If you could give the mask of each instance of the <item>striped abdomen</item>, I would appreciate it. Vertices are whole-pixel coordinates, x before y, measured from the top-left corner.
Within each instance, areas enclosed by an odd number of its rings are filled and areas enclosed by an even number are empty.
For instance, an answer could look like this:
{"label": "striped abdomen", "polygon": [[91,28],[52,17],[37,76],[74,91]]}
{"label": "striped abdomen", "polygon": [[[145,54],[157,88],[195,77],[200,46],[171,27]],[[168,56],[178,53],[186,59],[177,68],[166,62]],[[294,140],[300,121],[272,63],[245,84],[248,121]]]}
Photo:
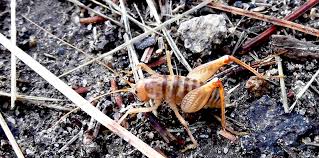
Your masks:
{"label": "striped abdomen", "polygon": [[[182,76],[168,75],[154,75],[152,76],[144,79],[143,81],[145,85],[145,90],[147,94],[150,99],[160,100],[170,102],[177,104],[180,104],[185,95],[190,91],[199,87],[203,85],[203,82],[193,79]],[[213,91],[213,96],[211,101],[216,102],[218,101],[219,96],[217,92],[219,91]],[[218,96],[215,95],[217,94]]]}

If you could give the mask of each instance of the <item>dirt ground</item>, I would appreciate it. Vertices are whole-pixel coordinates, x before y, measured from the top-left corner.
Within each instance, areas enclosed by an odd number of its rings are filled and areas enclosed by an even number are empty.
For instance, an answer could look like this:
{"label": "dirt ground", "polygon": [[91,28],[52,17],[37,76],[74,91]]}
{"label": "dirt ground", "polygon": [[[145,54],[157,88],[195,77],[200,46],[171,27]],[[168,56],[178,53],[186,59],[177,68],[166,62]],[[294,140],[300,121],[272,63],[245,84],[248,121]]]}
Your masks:
{"label": "dirt ground", "polygon": [[[233,130],[247,134],[238,137],[237,142],[232,142],[216,133],[221,129],[221,123],[213,116],[221,114],[219,109],[205,109],[195,113],[183,115],[189,123],[194,136],[199,144],[198,148],[184,152],[180,152],[186,144],[179,145],[166,143],[161,136],[151,125],[150,121],[140,114],[132,116],[127,119],[127,129],[152,147],[162,152],[169,157],[315,157],[319,156],[318,147],[311,145],[306,145],[305,142],[319,143],[319,93],[315,90],[319,88],[319,78],[315,81],[300,100],[292,113],[284,114],[281,98],[281,92],[278,79],[272,79],[264,84],[257,90],[250,90],[246,88],[246,83],[253,74],[247,71],[241,71],[226,76],[222,75],[224,87],[228,91],[236,86],[233,92],[227,95],[230,106],[226,110],[227,121]],[[83,132],[87,129],[91,118],[81,110],[71,114],[57,125],[53,126],[59,119],[75,106],[53,87],[22,62],[18,60],[17,67],[17,86],[19,94],[60,99],[65,100],[56,102],[27,100],[17,101],[16,106],[12,111],[10,107],[10,97],[0,97],[0,110],[8,123],[18,143],[26,157],[143,157],[140,152],[104,127],[100,129],[97,137],[90,145],[83,142]],[[90,55],[96,57],[124,43],[123,36],[126,30],[109,21],[90,25],[81,25],[75,21],[76,17],[87,17],[92,14],[70,2],[59,0],[33,0],[27,1],[17,0],[17,45],[57,76],[90,60],[87,56],[52,37],[21,16],[25,16],[58,37],[83,50]],[[247,32],[248,38],[254,37],[270,26],[270,24],[245,17],[219,11],[205,7],[172,24],[168,28],[178,47],[192,68],[220,57],[226,54],[230,55],[235,47],[242,31]],[[177,30],[181,23],[190,19],[210,14],[220,14],[228,17],[226,24],[228,29],[234,24],[240,24],[233,33],[228,32],[219,44],[214,44],[201,53],[195,53],[184,47],[183,39]],[[120,88],[129,87],[124,81],[96,62],[60,78],[71,87],[88,87],[88,92],[82,95],[87,99],[93,98],[110,90],[110,81],[115,78]],[[298,60],[282,56],[282,60],[289,105],[293,103],[298,92],[309,81],[319,68],[318,59],[308,58]],[[158,110],[158,119],[175,136],[189,143],[191,143],[186,133],[170,108],[164,103]],[[261,12],[265,14],[281,18],[304,3],[304,0],[279,1],[273,0]],[[10,52],[0,45],[0,91],[10,93]],[[110,56],[102,61],[124,76],[131,70],[126,48]],[[235,53],[236,57],[247,63],[253,63],[256,57],[262,59],[274,53],[271,38],[262,45],[245,55]],[[10,1],[2,0],[0,4],[0,32],[10,38]],[[129,1],[127,7],[135,18],[140,19],[133,5],[135,3],[146,23],[154,27],[154,19],[150,17],[146,2],[136,1]],[[118,119],[119,110],[116,106],[115,101],[110,95],[99,99],[98,104],[103,105],[108,116],[114,119]],[[2,131],[0,131],[0,157],[15,157],[14,152]],[[298,39],[317,43],[317,38],[309,35],[288,29],[282,29],[276,34],[289,35]],[[181,13],[195,6],[197,1],[170,1],[174,7],[186,5],[174,14]],[[82,2],[119,21],[121,17],[89,1],[83,0]],[[172,59],[174,71],[182,75],[187,75],[187,70],[173,54]],[[309,11],[294,22],[317,28],[314,24],[318,19],[310,20]],[[120,93],[126,106],[140,103],[132,93]],[[277,64],[258,67],[258,71],[266,74],[277,75]],[[166,63],[153,68],[160,74],[168,74]],[[131,30],[134,37],[144,32],[136,25],[131,23]],[[64,151],[58,152],[66,143],[76,135],[80,135],[78,139],[68,146]],[[250,0],[241,2],[229,3],[234,6],[252,5]],[[145,50],[136,49],[139,59]],[[235,65],[231,64],[224,67],[218,73]],[[162,56],[154,56],[150,61],[156,61]],[[133,77],[129,75],[128,80],[134,82]],[[48,108],[58,106],[65,109]],[[169,15],[161,20],[169,19]]]}

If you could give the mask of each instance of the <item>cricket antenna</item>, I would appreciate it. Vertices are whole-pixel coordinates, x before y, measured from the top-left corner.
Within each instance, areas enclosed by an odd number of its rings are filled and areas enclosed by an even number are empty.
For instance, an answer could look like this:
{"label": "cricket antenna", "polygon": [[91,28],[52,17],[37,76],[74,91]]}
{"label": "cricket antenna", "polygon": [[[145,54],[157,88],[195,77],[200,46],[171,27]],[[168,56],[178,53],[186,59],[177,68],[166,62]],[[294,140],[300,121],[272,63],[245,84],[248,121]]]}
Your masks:
{"label": "cricket antenna", "polygon": [[92,99],[92,101],[96,100],[102,97],[112,94],[122,92],[132,92],[132,89],[134,88],[124,88],[126,89],[122,89],[111,91],[109,92],[96,97]]}

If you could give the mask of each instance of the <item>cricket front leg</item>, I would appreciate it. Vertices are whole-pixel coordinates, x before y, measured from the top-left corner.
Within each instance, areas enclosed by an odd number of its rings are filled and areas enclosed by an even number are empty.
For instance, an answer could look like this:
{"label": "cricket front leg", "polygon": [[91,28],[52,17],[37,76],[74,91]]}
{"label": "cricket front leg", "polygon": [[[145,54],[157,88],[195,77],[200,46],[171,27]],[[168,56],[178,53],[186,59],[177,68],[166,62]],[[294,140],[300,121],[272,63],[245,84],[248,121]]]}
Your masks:
{"label": "cricket front leg", "polygon": [[139,63],[137,66],[137,68],[141,68],[142,69],[151,75],[155,74],[157,73],[153,70],[147,65],[143,63]]}
{"label": "cricket front leg", "polygon": [[204,64],[197,67],[192,70],[187,76],[187,77],[199,80],[203,82],[207,80],[215,74],[219,68],[225,65],[231,63],[229,62],[234,62],[247,69],[254,73],[254,74],[260,78],[264,78],[263,76],[250,66],[238,59],[232,56],[226,55],[220,58]]}
{"label": "cricket front leg", "polygon": [[174,75],[172,63],[171,65],[171,52],[170,51],[166,51],[167,66],[170,74],[171,75],[173,76]]}
{"label": "cricket front leg", "polygon": [[136,113],[146,112],[150,112],[157,109],[160,106],[161,102],[160,100],[155,100],[155,105],[151,107],[139,108],[134,108],[130,109],[119,119],[117,123],[121,124],[121,123],[128,115]]}
{"label": "cricket front leg", "polygon": [[[167,64],[170,75],[174,75],[173,71],[173,67],[171,63],[171,53],[170,51],[166,51],[166,54]],[[141,68],[142,69],[151,75],[155,74],[157,73],[153,70],[147,65],[143,63],[139,63],[137,66],[137,68]]]}

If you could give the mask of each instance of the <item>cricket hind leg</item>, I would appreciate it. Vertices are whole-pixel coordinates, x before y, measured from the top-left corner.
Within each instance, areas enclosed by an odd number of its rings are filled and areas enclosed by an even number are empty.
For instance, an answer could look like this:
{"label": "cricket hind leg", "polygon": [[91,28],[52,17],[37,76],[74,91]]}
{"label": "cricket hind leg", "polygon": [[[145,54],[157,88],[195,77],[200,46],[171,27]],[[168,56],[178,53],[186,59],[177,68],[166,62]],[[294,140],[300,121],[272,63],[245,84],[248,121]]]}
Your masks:
{"label": "cricket hind leg", "polygon": [[181,103],[181,107],[182,111],[189,113],[196,112],[203,108],[208,106],[210,108],[221,108],[221,121],[222,127],[224,130],[226,126],[225,113],[225,102],[224,89],[222,83],[218,78],[215,78],[210,81],[204,85],[200,87],[189,92],[183,99]]}
{"label": "cricket hind leg", "polygon": [[214,75],[218,70],[221,67],[231,62],[234,62],[243,67],[249,70],[254,73],[254,74],[260,78],[264,78],[262,74],[259,73],[254,69],[250,66],[238,59],[232,56],[226,55],[220,58],[204,64],[197,67],[192,70],[187,76],[187,77],[199,80],[203,82],[204,82]]}
{"label": "cricket hind leg", "polygon": [[[211,108],[218,107],[221,109],[221,121],[222,129],[225,130],[226,128],[226,121],[225,112],[226,114],[225,106],[226,108],[225,103],[225,98],[224,89],[221,81],[219,79],[217,80],[216,81],[211,84],[213,84],[216,89],[217,87],[216,91],[218,88],[219,94],[219,98],[213,98],[211,104],[210,102],[210,106]],[[220,103],[219,107],[218,104],[216,107],[216,103]]]}

